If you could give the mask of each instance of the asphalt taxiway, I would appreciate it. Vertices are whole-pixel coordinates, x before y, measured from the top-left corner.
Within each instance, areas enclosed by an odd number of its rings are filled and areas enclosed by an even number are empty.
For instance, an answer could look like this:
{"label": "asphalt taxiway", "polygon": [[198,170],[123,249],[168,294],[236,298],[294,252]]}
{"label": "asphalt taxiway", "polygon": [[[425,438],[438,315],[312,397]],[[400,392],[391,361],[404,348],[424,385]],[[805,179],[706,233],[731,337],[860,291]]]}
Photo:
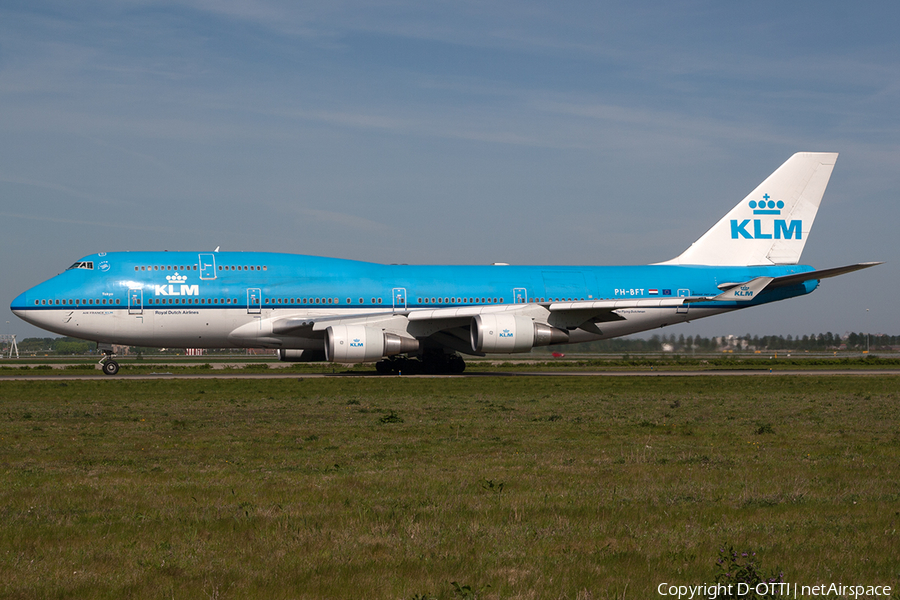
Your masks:
{"label": "asphalt taxiway", "polygon": [[176,379],[298,379],[321,378],[376,378],[399,377],[428,378],[480,378],[503,377],[694,377],[703,376],[724,377],[805,376],[900,376],[900,369],[843,369],[739,370],[603,371],[474,371],[458,374],[381,375],[374,372],[351,371],[328,373],[280,373],[276,371],[254,373],[221,371],[206,373],[172,373],[163,371],[150,373],[128,374],[125,368],[117,376],[104,376],[102,372],[79,374],[35,374],[0,374],[0,381],[77,381],[94,380],[98,381]]}

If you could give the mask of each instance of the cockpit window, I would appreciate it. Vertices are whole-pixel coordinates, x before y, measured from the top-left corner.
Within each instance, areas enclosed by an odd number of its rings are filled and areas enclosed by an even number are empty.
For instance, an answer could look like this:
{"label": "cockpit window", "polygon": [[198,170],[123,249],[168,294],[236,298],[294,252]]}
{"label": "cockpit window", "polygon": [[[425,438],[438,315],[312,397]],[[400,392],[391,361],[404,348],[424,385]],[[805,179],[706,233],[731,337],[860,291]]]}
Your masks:
{"label": "cockpit window", "polygon": [[77,269],[82,269],[93,270],[94,266],[93,261],[78,261],[71,266],[66,270]]}

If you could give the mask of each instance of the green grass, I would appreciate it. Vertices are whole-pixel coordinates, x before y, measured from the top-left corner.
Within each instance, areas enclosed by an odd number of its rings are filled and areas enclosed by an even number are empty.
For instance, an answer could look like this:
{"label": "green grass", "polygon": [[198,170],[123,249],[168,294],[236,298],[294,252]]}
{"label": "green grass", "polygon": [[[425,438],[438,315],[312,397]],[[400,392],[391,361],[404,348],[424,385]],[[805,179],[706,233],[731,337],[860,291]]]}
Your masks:
{"label": "green grass", "polygon": [[900,387],[895,376],[728,377],[606,378],[533,377],[457,379],[351,378],[268,380],[194,380],[0,381],[0,596],[7,598],[409,598],[457,598],[474,591],[479,598],[652,598],[659,583],[712,584],[722,544],[755,551],[764,571],[784,571],[786,582],[900,585]]}
{"label": "green grass", "polygon": [[[467,373],[493,372],[594,372],[635,371],[639,372],[662,371],[666,372],[739,370],[743,371],[828,370],[840,369],[845,371],[896,370],[900,367],[900,357],[892,355],[830,355],[799,353],[775,356],[751,353],[733,354],[716,353],[698,356],[682,354],[649,353],[643,354],[611,354],[550,359],[544,354],[500,355],[485,359],[468,359]],[[136,358],[120,356],[121,376],[157,374],[163,372],[173,374],[215,374],[220,371],[265,374],[270,370],[278,374],[375,373],[374,364],[339,365],[328,363],[282,363],[271,357],[236,356],[224,357],[211,355],[202,357],[160,356]],[[103,376],[96,357],[57,357],[36,359],[6,360],[0,366],[0,377],[87,375]]]}

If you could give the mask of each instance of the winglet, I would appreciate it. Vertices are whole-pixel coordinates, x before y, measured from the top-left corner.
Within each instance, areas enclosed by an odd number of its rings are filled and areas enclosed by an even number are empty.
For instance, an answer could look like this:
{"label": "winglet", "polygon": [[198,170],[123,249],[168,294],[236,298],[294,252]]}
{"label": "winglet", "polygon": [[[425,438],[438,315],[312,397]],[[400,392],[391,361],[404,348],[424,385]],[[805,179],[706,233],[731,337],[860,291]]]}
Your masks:
{"label": "winglet", "polygon": [[747,282],[735,286],[718,295],[711,299],[713,301],[730,301],[747,302],[752,300],[776,278],[771,277],[757,277]]}

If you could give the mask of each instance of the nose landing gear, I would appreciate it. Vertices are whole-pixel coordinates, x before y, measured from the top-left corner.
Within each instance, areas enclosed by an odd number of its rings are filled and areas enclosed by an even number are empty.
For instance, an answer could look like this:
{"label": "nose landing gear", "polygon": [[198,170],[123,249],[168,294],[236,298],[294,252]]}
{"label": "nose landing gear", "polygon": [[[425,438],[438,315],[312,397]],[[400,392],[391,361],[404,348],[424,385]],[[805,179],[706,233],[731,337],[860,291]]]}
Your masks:
{"label": "nose landing gear", "polygon": [[101,366],[102,370],[105,375],[116,375],[119,370],[119,364],[114,359],[116,355],[111,346],[102,346],[98,345],[98,349],[104,353],[104,357],[98,362]]}

